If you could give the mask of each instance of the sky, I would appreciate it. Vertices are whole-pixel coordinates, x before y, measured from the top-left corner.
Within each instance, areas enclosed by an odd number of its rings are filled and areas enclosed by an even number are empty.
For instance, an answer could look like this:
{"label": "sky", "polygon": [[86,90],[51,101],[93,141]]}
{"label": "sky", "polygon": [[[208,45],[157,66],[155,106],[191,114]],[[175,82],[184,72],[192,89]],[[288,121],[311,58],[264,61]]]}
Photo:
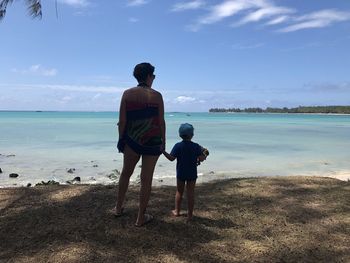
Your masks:
{"label": "sky", "polygon": [[5,19],[0,22],[0,110],[113,111],[117,111],[123,91],[138,84],[132,75],[133,67],[140,62],[149,62],[154,65],[156,78],[152,87],[162,93],[166,111],[207,111],[211,108],[288,107],[323,105],[350,105],[350,0],[319,0],[315,1],[295,0],[144,0],[58,0],[57,16],[54,0],[44,0],[42,19],[32,19],[29,15],[24,1],[16,1],[8,7]]}

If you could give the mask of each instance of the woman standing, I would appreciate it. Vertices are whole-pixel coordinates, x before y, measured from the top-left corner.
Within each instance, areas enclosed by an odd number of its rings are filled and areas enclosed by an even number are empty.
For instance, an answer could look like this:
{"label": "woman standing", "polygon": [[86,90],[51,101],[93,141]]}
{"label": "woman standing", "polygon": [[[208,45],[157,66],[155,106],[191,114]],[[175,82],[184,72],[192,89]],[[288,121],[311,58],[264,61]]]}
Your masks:
{"label": "woman standing", "polygon": [[121,100],[119,115],[119,133],[118,150],[124,154],[123,167],[119,182],[116,206],[114,210],[115,217],[123,215],[123,205],[131,176],[137,163],[142,155],[141,182],[140,195],[138,216],[135,225],[142,226],[152,220],[153,216],[145,213],[151,191],[153,175],[156,163],[165,146],[165,132],[164,109],[162,94],[151,88],[155,78],[154,71],[155,68],[149,63],[142,63],[135,66],[133,74],[138,82],[137,87],[131,88],[124,92]]}

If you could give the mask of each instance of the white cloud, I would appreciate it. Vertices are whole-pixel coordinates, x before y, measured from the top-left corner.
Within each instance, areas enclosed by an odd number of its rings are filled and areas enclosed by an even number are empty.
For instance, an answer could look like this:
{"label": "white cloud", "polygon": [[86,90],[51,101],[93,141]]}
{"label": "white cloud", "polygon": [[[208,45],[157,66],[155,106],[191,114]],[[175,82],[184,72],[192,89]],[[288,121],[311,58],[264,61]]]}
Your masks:
{"label": "white cloud", "polygon": [[263,44],[265,43],[256,43],[258,44],[244,45],[240,44],[236,44],[232,45],[232,48],[238,50],[253,49],[259,48],[265,45]]}
{"label": "white cloud", "polygon": [[186,96],[177,96],[179,97],[175,98],[175,102],[179,103],[183,103],[192,102],[196,100],[194,97]]}
{"label": "white cloud", "polygon": [[28,74],[42,76],[51,77],[56,76],[58,72],[57,69],[53,68],[46,68],[39,64],[38,64],[30,66],[28,69],[20,70],[19,70],[15,68],[12,69],[12,72],[17,73],[24,74]]}
{"label": "white cloud", "polygon": [[144,0],[129,0],[127,4],[127,6],[131,6],[134,7],[144,5],[148,3],[148,1]]}
{"label": "white cloud", "polygon": [[132,23],[135,23],[139,21],[139,19],[132,17],[130,17],[128,21]]}
{"label": "white cloud", "polygon": [[89,2],[86,0],[59,0],[60,3],[69,5],[75,7],[84,7],[89,5]]}
{"label": "white cloud", "polygon": [[218,22],[226,18],[234,15],[241,11],[252,7],[252,5],[250,1],[245,1],[241,0],[235,1],[230,0],[232,1],[226,1],[211,8],[211,12],[206,16],[204,17],[199,20],[199,24],[210,24]]}
{"label": "white cloud", "polygon": [[101,93],[98,93],[92,97],[92,100],[97,100],[100,96],[101,98]]}
{"label": "white cloud", "polygon": [[267,6],[269,7],[261,8],[259,10],[252,12],[244,17],[242,20],[237,23],[237,25],[243,25],[252,22],[257,22],[263,19],[271,17],[277,15],[289,14],[295,12],[295,10],[288,8],[283,7]]}
{"label": "white cloud", "polygon": [[107,94],[110,94],[121,93],[128,88],[126,88],[111,86],[99,86],[77,85],[64,85],[38,84],[30,85],[26,84],[16,85],[12,85],[0,84],[0,86],[5,86],[9,88],[22,89],[31,89],[35,90],[40,89],[49,89],[57,91],[88,92]]}
{"label": "white cloud", "polygon": [[221,3],[213,6],[209,10],[209,14],[198,19],[196,23],[187,27],[193,31],[197,31],[200,27],[204,25],[213,24],[221,21],[225,19],[239,14],[245,11],[249,13],[240,21],[235,25],[242,25],[251,22],[255,22],[271,17],[275,16],[279,16],[285,14],[294,12],[294,10],[290,8],[277,6],[271,2],[267,0],[226,0]]}
{"label": "white cloud", "polygon": [[350,12],[346,12],[340,11],[333,9],[325,9],[327,10],[322,10],[298,17],[294,20],[299,22],[296,22],[298,23],[286,27],[278,31],[283,32],[292,32],[305,29],[316,28],[321,28],[329,26],[337,22],[347,21],[350,20]]}
{"label": "white cloud", "polygon": [[46,88],[56,90],[72,91],[85,92],[89,92],[110,93],[110,94],[123,92],[126,88],[121,88],[110,86],[95,86],[75,85],[39,85],[35,87],[42,88]]}
{"label": "white cloud", "polygon": [[276,25],[284,22],[288,20],[289,18],[289,16],[280,16],[278,17],[273,19],[266,23],[266,25]]}
{"label": "white cloud", "polygon": [[175,4],[171,10],[171,11],[178,12],[178,11],[193,10],[198,9],[204,6],[205,4],[205,2],[201,0],[193,0],[195,1],[183,2]]}
{"label": "white cloud", "polygon": [[[304,15],[297,15],[297,10],[293,8],[276,5],[272,0],[225,0],[220,3],[207,8],[208,12],[204,16],[200,17],[193,23],[185,28],[191,31],[197,31],[203,26],[217,23],[229,18],[244,16],[239,21],[232,24],[235,27],[244,25],[248,23],[257,22],[269,20],[263,24],[269,26],[285,23],[292,23],[279,30],[279,32],[292,32],[304,29],[315,28],[321,28],[329,26],[335,23],[350,20],[350,11],[341,11],[334,9],[328,9],[317,11]],[[182,3],[175,5],[173,10],[181,10],[181,7],[185,9],[186,5],[196,1],[186,3]]]}
{"label": "white cloud", "polygon": [[70,101],[71,99],[72,101],[72,97],[70,96],[64,96],[61,100],[61,101],[66,102]]}

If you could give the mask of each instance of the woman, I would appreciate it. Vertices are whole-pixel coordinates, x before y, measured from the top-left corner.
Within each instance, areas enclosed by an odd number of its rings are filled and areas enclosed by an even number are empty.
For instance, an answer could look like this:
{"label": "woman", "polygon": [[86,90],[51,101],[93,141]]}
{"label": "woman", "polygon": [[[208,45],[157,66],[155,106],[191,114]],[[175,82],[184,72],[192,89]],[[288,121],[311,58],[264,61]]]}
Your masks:
{"label": "woman", "polygon": [[162,95],[151,87],[155,78],[154,71],[155,68],[149,63],[142,63],[135,66],[133,75],[138,80],[138,86],[125,91],[121,100],[119,115],[119,133],[118,150],[124,154],[123,167],[119,182],[116,206],[113,211],[115,216],[119,216],[123,215],[123,205],[131,176],[137,163],[142,155],[141,184],[139,206],[138,216],[135,225],[142,226],[152,220],[153,216],[145,213],[151,192],[153,173],[159,156],[165,148],[165,132],[164,107]]}

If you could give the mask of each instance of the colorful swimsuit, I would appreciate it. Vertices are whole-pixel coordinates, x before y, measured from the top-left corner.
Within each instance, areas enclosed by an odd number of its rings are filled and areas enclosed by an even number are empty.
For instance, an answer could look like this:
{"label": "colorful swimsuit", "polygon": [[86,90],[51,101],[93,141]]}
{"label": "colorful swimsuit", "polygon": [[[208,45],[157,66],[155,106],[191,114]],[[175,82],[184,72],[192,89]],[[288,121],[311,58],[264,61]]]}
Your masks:
{"label": "colorful swimsuit", "polygon": [[[124,135],[123,136],[123,141],[133,150],[137,153],[143,155],[161,155],[160,146],[162,145],[162,141],[160,125],[159,107],[158,104],[147,103],[131,102],[126,102],[126,115],[127,121]],[[123,149],[119,149],[119,150],[123,152]]]}

